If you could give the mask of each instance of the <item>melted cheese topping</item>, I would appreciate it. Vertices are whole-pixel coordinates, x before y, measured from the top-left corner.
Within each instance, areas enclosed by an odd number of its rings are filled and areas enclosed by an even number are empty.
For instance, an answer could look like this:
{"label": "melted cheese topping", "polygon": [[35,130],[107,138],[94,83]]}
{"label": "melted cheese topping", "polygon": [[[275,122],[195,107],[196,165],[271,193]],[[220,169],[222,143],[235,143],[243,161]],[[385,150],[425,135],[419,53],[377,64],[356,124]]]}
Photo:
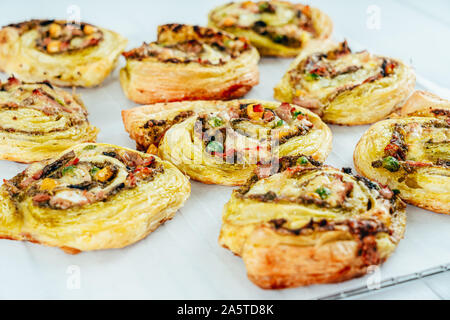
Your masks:
{"label": "melted cheese topping", "polygon": [[173,24],[159,26],[158,31],[158,41],[148,44],[144,43],[141,47],[136,48],[122,54],[128,59],[135,59],[140,60],[156,59],[162,62],[171,63],[189,63],[193,62],[206,65],[223,65],[235,58],[252,49],[245,38],[239,38],[216,29],[187,25]]}
{"label": "melted cheese topping", "polygon": [[64,190],[57,193],[56,194],[53,198],[57,201],[66,201],[70,202],[71,205],[78,205],[86,203],[89,200],[84,196],[82,195],[81,191],[68,190]]}
{"label": "melted cheese topping", "polygon": [[[318,116],[306,109],[287,104],[282,109],[280,103],[252,100],[235,100],[227,102],[208,102],[204,101],[160,104],[134,109],[131,117],[125,121],[127,130],[137,142],[140,150],[148,150],[152,143],[157,147],[161,157],[174,163],[182,170],[195,179],[206,180],[210,183],[233,185],[243,184],[253,172],[258,161],[271,162],[281,156],[304,154],[322,162],[330,150],[331,132]],[[191,116],[183,117],[183,121],[173,121],[189,111]]]}
{"label": "melted cheese topping", "polygon": [[176,48],[165,47],[164,45],[156,43],[152,43],[149,45],[150,55],[154,54],[164,60],[176,59],[182,61],[188,61],[197,62],[201,63],[203,61],[207,62],[213,65],[219,65],[227,62],[231,60],[231,56],[227,53],[225,51],[221,51],[217,48],[205,43],[201,44],[201,51],[197,53],[198,52],[191,52],[185,51],[175,47]]}
{"label": "melted cheese topping", "polygon": [[0,91],[0,127],[4,129],[24,130],[28,132],[44,133],[57,130],[61,130],[75,124],[87,121],[87,111],[73,99],[74,98],[64,93],[59,89],[53,89],[47,85],[39,84],[18,84],[11,86],[7,91]]}
{"label": "melted cheese topping", "polygon": [[[245,194],[245,198],[257,195],[263,195],[269,191],[275,193],[277,197],[287,202],[296,200],[300,196],[315,200],[319,203],[324,202],[329,208],[323,210],[330,211],[330,215],[337,208],[345,210],[350,215],[360,214],[367,211],[367,202],[373,200],[373,196],[368,196],[371,194],[353,179],[346,175],[330,170],[326,170],[325,172],[317,171],[310,173],[306,172],[299,177],[289,171],[284,172],[259,181],[253,185],[249,191]],[[350,184],[353,185],[347,191],[346,186]]]}
{"label": "melted cheese topping", "polygon": [[[152,179],[141,179],[144,173],[141,169],[134,173],[136,185],[131,188],[120,186],[124,181],[121,171],[128,171],[121,161],[115,162],[119,158],[129,165],[137,165],[140,159],[151,159],[152,157],[133,150],[105,144],[81,144],[68,150],[50,161],[33,163],[27,170],[5,183],[0,189],[0,237],[10,239],[31,241],[50,246],[56,246],[73,253],[84,251],[123,247],[141,240],[165,221],[170,220],[189,195],[190,187],[188,179],[171,164],[154,157],[153,161],[163,169]],[[93,171],[91,180],[99,178],[99,193],[112,185],[119,187],[106,198],[92,199],[93,189],[84,189],[84,186],[72,187],[63,185],[66,183],[86,181],[85,170],[86,166],[99,165],[106,164],[121,165],[116,176],[105,175],[102,171]],[[65,167],[72,162],[75,168],[65,170],[63,176],[70,173],[73,177],[67,180],[60,177],[61,172],[60,163]],[[80,162],[74,161],[65,163],[75,155]],[[45,201],[45,205],[38,204]]]}
{"label": "melted cheese topping", "polygon": [[434,162],[438,160],[450,161],[450,128],[423,127],[418,123],[411,123],[405,127],[406,134],[405,139],[408,149],[406,160],[417,161],[429,161]]}
{"label": "melted cheese topping", "polygon": [[103,201],[109,196],[124,189],[133,189],[139,184],[154,178],[155,175],[162,172],[161,164],[157,163],[154,157],[100,145],[93,144],[89,145],[81,145],[73,151],[66,153],[58,159],[51,160],[45,164],[41,163],[27,169],[23,175],[13,179],[8,184],[14,200],[21,201],[28,196],[36,206],[44,207],[48,206],[54,209],[66,209],[71,207]]}
{"label": "melted cheese topping", "polygon": [[424,117],[413,117],[409,118],[398,118],[381,121],[373,125],[361,139],[356,148],[354,157],[357,170],[368,178],[376,180],[392,189],[398,190],[400,197],[407,202],[432,211],[449,214],[450,210],[449,204],[450,198],[450,128],[447,121]]}
{"label": "melted cheese topping", "polygon": [[[226,207],[223,220],[236,225],[248,225],[266,222],[275,219],[283,219],[287,221],[286,226],[290,228],[299,228],[305,225],[312,219],[349,219],[355,217],[368,218],[375,217],[383,222],[387,227],[391,226],[391,212],[403,207],[398,201],[391,202],[381,194],[379,186],[370,188],[361,181],[330,167],[321,167],[313,170],[299,171],[293,168],[258,181],[252,185],[249,190],[242,194],[235,192]],[[270,198],[266,198],[268,194],[272,194]]]}
{"label": "melted cheese topping", "polygon": [[[306,91],[308,95],[317,98],[324,103],[334,92],[340,88],[357,86],[361,84],[372,76],[376,76],[381,70],[383,59],[379,57],[372,55],[367,52],[352,54],[347,54],[337,59],[331,59],[323,58],[321,64],[327,65],[330,69],[335,70],[337,74],[343,72],[350,67],[355,67],[356,71],[340,74],[335,77],[309,76],[307,71],[299,74],[296,70],[292,71],[291,81],[293,81],[293,87],[295,92],[300,96]],[[297,78],[298,74],[301,76]],[[300,65],[304,62],[303,60]]]}
{"label": "melted cheese topping", "polygon": [[272,41],[290,46],[298,46],[302,42],[316,33],[312,21],[310,7],[299,4],[293,4],[284,2],[272,1],[263,1],[255,2],[248,1],[241,3],[231,3],[215,10],[211,15],[211,19],[222,29],[233,28],[250,29],[259,34],[265,37],[269,37]]}
{"label": "melted cheese topping", "polygon": [[[254,5],[238,3],[231,4],[221,11],[217,12],[217,16],[228,17],[236,17],[238,20],[237,25],[241,27],[250,27],[257,21],[264,21],[267,25],[274,26],[282,26],[293,22],[296,13],[293,5],[284,3],[279,3],[273,0],[275,12],[260,12],[258,5],[264,6],[262,1],[259,3],[255,3]],[[221,23],[224,23],[223,19]]]}
{"label": "melted cheese topping", "polygon": [[52,157],[75,144],[86,142],[94,142],[98,132],[97,128],[89,124],[87,116],[87,111],[78,98],[67,93],[63,90],[48,84],[38,83],[21,83],[17,80],[12,78],[8,83],[0,84],[0,158],[24,162],[38,161]]}
{"label": "melted cheese topping", "polygon": [[[316,130],[313,123],[308,120],[310,116],[302,109],[293,105],[288,107],[288,119],[282,120],[277,113],[278,109],[271,105],[266,105],[255,103],[233,106],[230,110],[222,105],[220,111],[200,113],[197,118],[189,118],[169,130],[165,135],[174,139],[179,139],[179,135],[173,136],[171,130],[179,130],[179,126],[188,127],[192,126],[191,138],[194,144],[200,146],[208,160],[214,162],[240,166],[243,164],[248,165],[253,165],[259,162],[267,163],[273,161],[273,158],[278,156],[282,146],[291,140],[307,139],[310,132]],[[212,153],[207,149],[210,143],[220,144],[222,151]],[[249,118],[253,112],[249,111],[256,107],[262,108],[260,114],[253,119]],[[298,111],[303,114],[302,119],[293,118],[292,114]],[[264,114],[270,116],[269,120],[264,120]],[[235,159],[234,154],[238,154],[238,160]]]}

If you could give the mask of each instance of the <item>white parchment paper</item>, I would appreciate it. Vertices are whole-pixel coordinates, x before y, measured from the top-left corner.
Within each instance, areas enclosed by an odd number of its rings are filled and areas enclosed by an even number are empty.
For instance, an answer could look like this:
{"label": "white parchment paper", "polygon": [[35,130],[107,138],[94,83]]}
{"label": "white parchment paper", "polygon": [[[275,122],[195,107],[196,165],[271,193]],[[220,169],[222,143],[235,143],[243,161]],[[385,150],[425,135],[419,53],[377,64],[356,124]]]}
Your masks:
{"label": "white parchment paper", "polygon": [[[230,195],[233,188],[205,185],[192,181],[192,196],[175,217],[142,241],[124,249],[68,255],[59,250],[29,243],[0,240],[0,298],[77,298],[218,299],[307,299],[328,295],[364,285],[369,276],[339,284],[314,286],[278,291],[264,291],[252,284],[246,277],[246,271],[242,260],[218,245],[217,241],[221,223],[221,212]],[[450,262],[450,234],[449,229],[450,217],[407,206],[408,221],[406,235],[393,255],[380,269],[380,280],[411,273]],[[89,16],[89,21],[121,31],[130,39],[130,48],[139,44],[144,40],[149,41],[155,38],[156,25],[173,21],[205,24],[205,13],[220,1],[198,1],[199,10],[187,10],[185,16],[179,12],[175,21],[169,13],[161,14],[157,10],[169,10],[168,6],[158,1],[150,1],[152,6],[136,0],[127,5],[107,7],[105,1],[82,1],[81,9]],[[98,141],[134,148],[134,143],[124,131],[120,111],[135,106],[123,95],[118,79],[118,69],[99,88],[77,90],[88,108],[91,122],[101,129]],[[333,133],[333,149],[326,163],[339,167],[353,167],[352,157],[355,144],[369,126],[347,127],[331,126]],[[70,3],[46,1],[41,8],[37,3],[18,9],[18,2],[2,9],[0,20],[1,25],[38,16],[65,16],[64,7]],[[261,60],[261,83],[250,92],[246,97],[272,100],[273,87],[281,78],[291,60],[270,58]],[[26,166],[0,160],[0,178],[12,178]],[[420,84],[434,91],[442,90],[436,84],[419,76]],[[49,8],[53,4],[59,4],[47,13],[43,8]],[[135,15],[126,10],[136,10]],[[191,1],[192,7],[198,2]]]}

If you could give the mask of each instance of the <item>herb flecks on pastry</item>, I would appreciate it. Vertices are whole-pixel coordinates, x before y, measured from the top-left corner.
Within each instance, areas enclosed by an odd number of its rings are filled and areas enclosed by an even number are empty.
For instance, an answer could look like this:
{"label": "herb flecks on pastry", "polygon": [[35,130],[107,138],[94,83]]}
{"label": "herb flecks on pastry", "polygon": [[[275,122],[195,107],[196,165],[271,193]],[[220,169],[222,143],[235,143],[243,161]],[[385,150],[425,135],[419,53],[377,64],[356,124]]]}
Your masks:
{"label": "herb flecks on pastry", "polygon": [[23,83],[12,77],[6,83],[0,83],[0,159],[16,161],[25,163],[47,159],[56,155],[75,144],[86,142],[95,142],[98,131],[96,127],[89,124],[87,111],[80,99],[54,86],[47,82],[41,83]]}
{"label": "herb flecks on pastry", "polygon": [[395,108],[407,98],[412,91],[415,83],[415,75],[411,68],[399,61],[391,58],[373,55],[366,51],[352,53],[346,41],[338,44],[327,42],[319,43],[300,54],[292,64],[280,83],[275,87],[274,95],[277,100],[291,102],[310,109],[320,115],[325,122],[344,125],[355,125],[372,123],[387,117]]}
{"label": "herb flecks on pastry", "polygon": [[224,207],[219,243],[244,259],[249,279],[259,286],[266,289],[280,289],[312,284],[340,282],[365,274],[370,266],[381,264],[392,254],[404,233],[406,220],[405,205],[390,189],[361,177],[353,176],[348,168],[341,171],[328,166],[323,166],[307,156],[297,156],[282,158],[279,172],[267,177],[254,176],[240,189],[233,192],[230,200]]}
{"label": "herb flecks on pastry", "polygon": [[178,208],[182,206],[190,192],[189,181],[174,166],[154,156],[107,144],[81,144],[48,161],[33,164],[24,171],[10,180],[5,180],[0,190],[2,209],[0,213],[0,238],[31,241],[46,245],[59,247],[71,253],[94,250],[125,247],[145,237],[165,221],[172,218]]}
{"label": "herb flecks on pastry", "polygon": [[279,156],[305,154],[321,161],[327,157],[331,147],[331,131],[314,113],[294,105],[255,100],[236,100],[228,102],[214,101],[180,102],[145,106],[122,112],[126,130],[136,142],[139,150],[147,150],[151,153],[159,153],[165,160],[169,160],[194,179],[206,183],[230,185],[241,185],[251,176],[258,163],[269,173],[277,167]]}
{"label": "herb flecks on pastry", "polygon": [[329,37],[332,31],[332,23],[329,17],[319,10],[306,5],[299,4],[295,4],[285,1],[247,1],[243,2],[235,2],[223,5],[210,12],[209,17],[209,25],[235,34],[239,36],[247,37],[263,56],[270,56],[293,57],[308,45],[311,40],[321,39],[325,39]]}
{"label": "herb flecks on pastry", "polygon": [[16,76],[23,81],[49,81],[54,84],[64,86],[77,86],[90,87],[98,85],[106,78],[115,67],[121,52],[126,48],[127,40],[115,32],[82,22],[74,23],[62,20],[32,20],[25,22],[8,25],[0,30],[0,69]]}
{"label": "herb flecks on pastry", "polygon": [[191,100],[233,99],[241,97],[259,82],[259,74],[257,65],[259,60],[258,52],[248,42],[245,38],[239,38],[225,32],[210,28],[178,24],[171,24],[158,27],[158,41],[146,44],[122,54],[127,58],[127,66],[121,70],[120,80],[124,91],[128,98],[138,103],[149,103]]}
{"label": "herb flecks on pastry", "polygon": [[387,185],[399,193],[400,197],[407,202],[425,209],[441,213],[450,214],[450,124],[448,119],[438,119],[430,117],[409,117],[404,118],[384,120],[375,124],[363,135],[354,152],[354,160],[357,170],[363,175]]}

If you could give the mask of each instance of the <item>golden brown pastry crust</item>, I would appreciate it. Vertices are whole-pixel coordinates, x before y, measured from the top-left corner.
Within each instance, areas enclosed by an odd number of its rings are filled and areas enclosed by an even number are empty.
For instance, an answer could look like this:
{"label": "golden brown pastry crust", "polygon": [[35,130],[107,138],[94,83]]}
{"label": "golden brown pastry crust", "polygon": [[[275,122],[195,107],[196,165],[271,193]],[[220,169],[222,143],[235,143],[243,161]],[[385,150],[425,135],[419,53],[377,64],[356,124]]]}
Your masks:
{"label": "golden brown pastry crust", "polygon": [[[120,79],[122,87],[127,97],[135,102],[142,104],[189,100],[226,100],[240,98],[259,82],[259,74],[258,67],[259,55],[255,48],[251,47],[245,39],[239,39],[231,35],[215,29],[176,24],[171,24],[158,27],[158,41],[130,51],[124,54],[127,59],[127,66],[121,70]],[[242,47],[240,52],[230,54],[225,50],[230,50],[225,44],[239,42]]]}
{"label": "golden brown pastry crust", "polygon": [[[359,173],[397,190],[404,201],[422,208],[439,213],[450,214],[450,151],[448,145],[448,138],[450,134],[450,125],[448,119],[438,119],[430,117],[407,117],[403,118],[385,120],[374,124],[362,137],[358,143],[354,152],[354,164]],[[411,100],[403,110],[410,110],[422,112],[429,112],[430,104],[421,110]],[[440,105],[439,108],[433,110],[442,110]]]}
{"label": "golden brown pastry crust", "polygon": [[14,78],[10,78],[7,83],[0,83],[0,160],[7,160],[28,163],[48,159],[57,155],[75,144],[86,142],[95,142],[99,129],[89,124],[87,111],[79,97],[70,94],[59,88],[53,86],[48,83],[22,83]]}
{"label": "golden brown pastry crust", "polygon": [[[368,265],[361,256],[355,255],[359,248],[358,243],[352,240],[325,243],[317,247],[298,247],[276,243],[265,246],[257,245],[265,239],[276,239],[273,230],[266,228],[259,228],[253,232],[246,245],[243,257],[247,270],[249,279],[263,289],[279,289],[316,284],[334,283],[346,281],[366,274]],[[380,263],[385,262],[378,259],[373,262]]]}
{"label": "golden brown pastry crust", "polygon": [[[403,203],[389,190],[367,180],[352,176],[330,167],[310,163],[287,169],[282,167],[281,172],[262,180],[255,176],[240,190],[234,191],[230,201],[225,205],[219,243],[244,259],[249,279],[263,289],[279,289],[314,284],[340,282],[365,274],[369,266],[381,264],[391,255],[404,233],[406,218]],[[289,165],[298,163],[298,159],[289,158]]]}
{"label": "golden brown pastry crust", "polygon": [[316,41],[300,53],[280,82],[274,89],[274,96],[278,101],[292,102],[304,107],[309,108],[320,115],[325,122],[342,125],[356,125],[369,124],[385,118],[399,105],[403,103],[413,90],[415,83],[415,75],[412,69],[398,60],[386,57],[376,56],[365,51],[356,53],[352,53],[346,42],[338,44],[328,41],[322,42]]}
{"label": "golden brown pastry crust", "polygon": [[[209,13],[208,20],[209,26],[218,28],[234,34],[240,36],[248,38],[251,42],[258,50],[262,56],[294,57],[316,40],[323,40],[330,37],[333,29],[333,25],[330,17],[318,9],[306,5],[296,4],[286,1],[246,1],[226,4],[216,8]],[[289,41],[295,45],[289,45]]]}
{"label": "golden brown pastry crust", "polygon": [[106,144],[81,144],[62,153],[59,157],[40,163],[35,163],[0,187],[0,239],[6,239],[27,241],[60,248],[71,254],[86,251],[125,247],[144,238],[161,224],[172,218],[175,213],[184,203],[190,193],[190,185],[188,179],[171,164],[153,156],[147,155],[128,149]]}
{"label": "golden brown pastry crust", "polygon": [[127,40],[115,32],[101,28],[95,28],[102,33],[101,41],[95,40],[96,44],[77,50],[52,53],[42,51],[37,45],[39,38],[38,28],[42,26],[46,27],[53,22],[63,25],[67,23],[66,21],[42,20],[33,20],[7,26],[0,30],[0,70],[14,75],[22,81],[33,82],[49,81],[55,85],[64,86],[75,86],[90,87],[99,85],[110,74],[117,64],[120,53],[126,48]]}
{"label": "golden brown pastry crust", "polygon": [[436,95],[429,92],[417,90],[408,99],[405,104],[401,106],[399,114],[402,117],[418,116],[423,117],[436,117],[445,119],[450,117],[450,101],[443,99]]}
{"label": "golden brown pastry crust", "polygon": [[[209,184],[242,185],[250,177],[258,162],[275,162],[277,157],[287,155],[305,154],[323,162],[330,151],[332,135],[330,130],[314,113],[294,105],[276,103],[257,100],[234,100],[232,101],[211,101],[177,102],[145,106],[123,111],[122,115],[126,131],[130,133],[130,137],[136,141],[139,150],[157,149],[163,159],[170,161],[193,179]],[[220,136],[224,139],[219,147],[223,153],[212,153],[209,148],[209,132],[223,132]],[[260,117],[267,112],[274,113],[270,121],[261,119],[249,120],[248,115],[248,108],[261,107]],[[217,117],[220,125],[212,128],[209,123]],[[286,110],[283,116],[287,121],[282,120],[278,115],[282,110]],[[203,127],[203,137],[199,139],[198,132]],[[295,119],[292,109],[298,113]],[[273,142],[274,146],[268,146]]]}

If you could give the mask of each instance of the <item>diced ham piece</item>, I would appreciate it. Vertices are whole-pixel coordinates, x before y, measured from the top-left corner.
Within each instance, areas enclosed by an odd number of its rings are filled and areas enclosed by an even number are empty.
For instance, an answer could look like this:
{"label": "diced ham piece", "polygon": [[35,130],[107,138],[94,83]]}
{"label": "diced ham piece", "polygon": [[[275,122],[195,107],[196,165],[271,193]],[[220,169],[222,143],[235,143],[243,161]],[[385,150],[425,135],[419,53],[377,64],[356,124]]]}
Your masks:
{"label": "diced ham piece", "polygon": [[380,192],[381,195],[387,199],[392,199],[392,198],[394,194],[388,187],[383,187],[385,188],[381,188],[379,192]]}
{"label": "diced ham piece", "polygon": [[35,180],[33,177],[29,177],[25,179],[20,182],[19,186],[21,189],[25,189],[32,184]]}
{"label": "diced ham piece", "polygon": [[33,197],[32,199],[34,203],[38,203],[47,201],[51,199],[50,195],[42,193],[43,194],[38,194]]}
{"label": "diced ham piece", "polygon": [[50,205],[53,207],[65,210],[73,206],[81,206],[89,203],[89,201],[87,197],[83,195],[84,194],[80,191],[76,191],[69,190],[65,191],[61,191],[56,195],[50,198]]}
{"label": "diced ham piece", "polygon": [[32,178],[35,180],[36,180],[40,179],[43,173],[43,170],[39,170],[33,174]]}
{"label": "diced ham piece", "polygon": [[125,164],[130,167],[136,167],[141,166],[144,164],[144,160],[139,154],[132,152],[124,152],[121,156],[122,159]]}
{"label": "diced ham piece", "polygon": [[275,111],[278,116],[283,120],[285,121],[289,121],[292,119],[292,115],[291,111],[292,107],[291,106],[289,103],[282,103]]}
{"label": "diced ham piece", "polygon": [[265,122],[269,122],[273,120],[274,120],[275,117],[273,112],[269,111],[265,111],[263,115],[263,119]]}

